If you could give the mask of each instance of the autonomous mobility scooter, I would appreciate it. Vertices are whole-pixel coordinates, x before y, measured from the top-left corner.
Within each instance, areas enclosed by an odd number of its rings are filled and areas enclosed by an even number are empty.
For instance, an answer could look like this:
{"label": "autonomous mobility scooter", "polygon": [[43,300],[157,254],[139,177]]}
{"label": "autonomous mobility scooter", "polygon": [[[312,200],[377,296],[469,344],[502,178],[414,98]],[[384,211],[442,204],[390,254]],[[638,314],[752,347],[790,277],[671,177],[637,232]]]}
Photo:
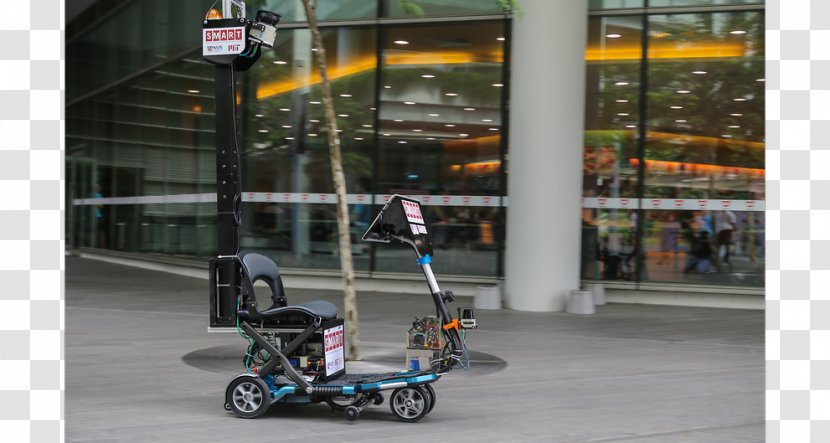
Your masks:
{"label": "autonomous mobility scooter", "polygon": [[[212,329],[233,328],[249,342],[243,361],[246,371],[232,378],[225,391],[224,408],[243,418],[260,417],[274,403],[327,403],[334,409],[343,411],[348,420],[356,420],[363,408],[384,402],[383,391],[392,391],[389,397],[390,410],[402,421],[415,422],[427,415],[436,404],[436,394],[432,384],[466,357],[466,347],[459,330],[464,326],[450,314],[448,303],[454,299],[451,291],[441,291],[431,269],[432,243],[418,200],[395,194],[389,198],[363,237],[364,241],[405,244],[411,247],[426,278],[441,325],[444,345],[427,368],[388,373],[346,374],[345,350],[345,325],[334,304],[326,301],[315,301],[292,305],[288,304],[278,266],[269,258],[260,254],[240,251],[241,205],[240,155],[237,144],[235,72],[247,70],[259,59],[261,47],[273,47],[280,15],[260,10],[253,21],[246,18],[244,0],[222,0],[222,11],[210,10],[203,22],[203,58],[215,65],[218,256],[209,262],[210,282],[210,325]],[[270,305],[265,309],[265,289],[254,290],[254,282],[263,281],[270,291]]]}

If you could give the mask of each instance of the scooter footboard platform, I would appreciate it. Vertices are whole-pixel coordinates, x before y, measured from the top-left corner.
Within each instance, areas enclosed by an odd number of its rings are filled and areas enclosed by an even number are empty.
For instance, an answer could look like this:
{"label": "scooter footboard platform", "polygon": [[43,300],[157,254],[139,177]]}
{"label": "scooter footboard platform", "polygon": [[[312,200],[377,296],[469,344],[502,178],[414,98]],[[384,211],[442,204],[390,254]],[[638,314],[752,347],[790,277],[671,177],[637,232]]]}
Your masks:
{"label": "scooter footboard platform", "polygon": [[364,392],[373,392],[410,386],[415,386],[430,383],[435,381],[439,378],[438,374],[432,371],[411,371],[407,372],[374,373],[362,374],[345,374],[339,378],[314,387],[335,386],[342,387],[342,395],[348,395]]}

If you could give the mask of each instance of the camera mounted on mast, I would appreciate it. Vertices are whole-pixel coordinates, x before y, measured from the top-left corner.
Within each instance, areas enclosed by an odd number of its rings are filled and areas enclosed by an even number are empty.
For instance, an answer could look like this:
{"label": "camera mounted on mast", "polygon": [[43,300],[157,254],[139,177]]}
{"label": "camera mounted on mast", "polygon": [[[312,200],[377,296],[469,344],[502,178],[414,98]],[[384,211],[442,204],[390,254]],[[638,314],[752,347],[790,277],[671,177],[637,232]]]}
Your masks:
{"label": "camera mounted on mast", "polygon": [[203,22],[203,58],[210,63],[219,64],[231,64],[235,62],[235,70],[244,71],[251,67],[259,58],[261,46],[272,48],[276,40],[277,26],[280,20],[280,15],[269,11],[259,10],[253,20],[246,19],[246,2],[242,0],[222,0],[222,12],[215,9],[210,9],[205,16]]}

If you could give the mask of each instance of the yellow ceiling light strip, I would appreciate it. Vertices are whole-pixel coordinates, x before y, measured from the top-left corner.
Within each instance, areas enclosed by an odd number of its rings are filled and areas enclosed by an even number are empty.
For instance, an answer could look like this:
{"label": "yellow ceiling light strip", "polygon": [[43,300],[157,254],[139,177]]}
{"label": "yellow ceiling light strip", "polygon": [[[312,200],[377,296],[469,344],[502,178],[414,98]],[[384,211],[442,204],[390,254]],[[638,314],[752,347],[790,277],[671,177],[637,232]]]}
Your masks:
{"label": "yellow ceiling light strip", "polygon": [[[685,59],[742,57],[746,55],[746,46],[738,43],[733,44],[717,43],[704,43],[702,44],[694,44],[687,47],[675,45],[656,45],[649,48],[649,59]],[[640,45],[629,45],[627,46],[616,46],[612,48],[599,48],[594,46],[586,48],[585,61],[639,60],[643,54]]]}
{"label": "yellow ceiling light strip", "polygon": [[445,51],[441,52],[395,52],[387,53],[385,62],[389,65],[428,65],[451,64],[466,64],[475,62],[476,58],[474,54],[469,52],[453,51]]}
{"label": "yellow ceiling light strip", "polygon": [[[257,89],[256,98],[259,100],[276,95],[281,94],[312,85],[319,84],[321,80],[318,70],[315,69],[309,76],[302,77],[296,76],[288,80],[280,80],[260,83]],[[353,63],[341,66],[329,66],[328,73],[329,79],[333,80],[376,69],[376,60],[374,56],[361,58]]]}
{"label": "yellow ceiling light strip", "polygon": [[[457,51],[443,51],[439,52],[391,52],[386,55],[386,64],[394,66],[399,65],[439,65],[468,64],[478,62],[489,62],[500,63],[502,59],[501,51],[496,51],[489,54],[476,54],[471,52]],[[286,80],[279,80],[261,83],[258,87],[256,96],[259,100],[288,92],[304,87],[319,84],[320,80],[319,72],[316,70],[306,77],[296,77]],[[328,74],[330,81],[376,69],[375,56],[367,56],[352,63],[341,66],[329,65]]]}

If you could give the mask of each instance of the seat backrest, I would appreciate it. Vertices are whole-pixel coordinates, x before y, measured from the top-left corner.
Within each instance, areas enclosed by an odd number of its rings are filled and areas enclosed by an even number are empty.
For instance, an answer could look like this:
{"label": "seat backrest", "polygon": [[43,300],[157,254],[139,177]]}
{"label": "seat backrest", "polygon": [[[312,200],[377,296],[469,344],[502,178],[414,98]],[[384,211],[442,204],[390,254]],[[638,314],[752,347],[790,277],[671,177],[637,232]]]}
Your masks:
{"label": "seat backrest", "polygon": [[263,255],[255,253],[241,253],[240,256],[244,269],[247,282],[248,290],[255,300],[256,296],[253,285],[256,281],[261,280],[265,282],[271,290],[271,297],[273,301],[272,307],[286,306],[287,303],[283,283],[280,276],[278,268],[275,262],[269,258]]}

